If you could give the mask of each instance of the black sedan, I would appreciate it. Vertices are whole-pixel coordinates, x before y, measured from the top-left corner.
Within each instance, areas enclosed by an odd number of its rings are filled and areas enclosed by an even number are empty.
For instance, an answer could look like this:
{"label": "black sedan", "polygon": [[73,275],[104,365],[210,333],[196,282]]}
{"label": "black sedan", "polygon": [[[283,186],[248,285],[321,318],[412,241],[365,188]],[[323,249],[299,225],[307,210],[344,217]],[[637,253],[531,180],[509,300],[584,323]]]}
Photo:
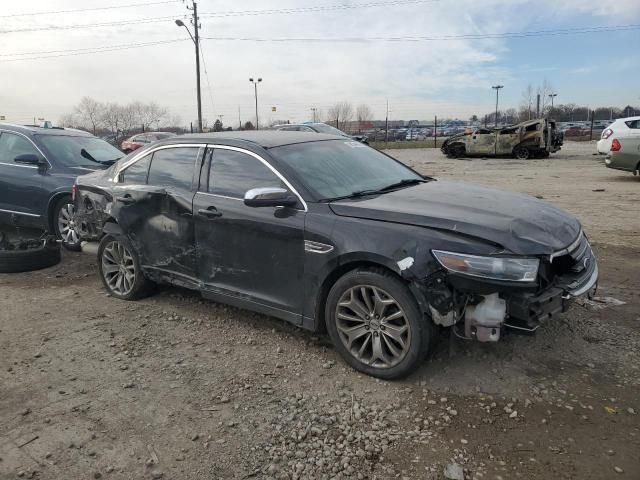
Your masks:
{"label": "black sedan", "polygon": [[230,132],[188,136],[166,140],[126,157],[107,170],[78,177],[75,202],[79,220],[89,225],[88,238],[99,239],[99,271],[106,289],[115,297],[131,301],[148,294],[153,283],[167,283],[198,290],[207,298],[275,316],[310,330],[328,332],[337,350],[351,366],[370,375],[389,379],[408,374],[426,357],[437,327],[452,327],[459,336],[480,341],[497,341],[505,328],[532,334],[543,321],[568,308],[573,298],[593,292],[598,278],[597,262],[579,222],[571,215],[547,203],[528,196],[424,177],[387,155],[344,137],[295,132]]}

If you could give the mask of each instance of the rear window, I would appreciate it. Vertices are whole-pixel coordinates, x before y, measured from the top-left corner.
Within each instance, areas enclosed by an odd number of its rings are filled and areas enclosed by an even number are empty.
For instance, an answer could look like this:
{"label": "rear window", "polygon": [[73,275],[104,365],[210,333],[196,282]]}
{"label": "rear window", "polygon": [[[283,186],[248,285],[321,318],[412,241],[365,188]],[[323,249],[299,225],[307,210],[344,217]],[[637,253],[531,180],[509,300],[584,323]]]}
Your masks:
{"label": "rear window", "polygon": [[176,147],[158,150],[154,152],[149,170],[147,183],[150,185],[167,187],[182,190],[191,190],[195,164],[199,151],[199,147]]}
{"label": "rear window", "polygon": [[137,184],[141,185],[146,183],[149,167],[151,160],[151,153],[136,162],[124,170],[120,175],[120,183],[131,184]]}

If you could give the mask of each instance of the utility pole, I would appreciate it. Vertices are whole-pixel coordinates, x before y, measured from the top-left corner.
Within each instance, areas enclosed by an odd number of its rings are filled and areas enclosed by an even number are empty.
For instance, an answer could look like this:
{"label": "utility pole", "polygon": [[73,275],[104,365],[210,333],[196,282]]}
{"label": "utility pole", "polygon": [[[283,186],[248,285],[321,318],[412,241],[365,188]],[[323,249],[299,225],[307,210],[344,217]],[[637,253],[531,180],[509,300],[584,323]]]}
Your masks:
{"label": "utility pole", "polygon": [[536,114],[536,118],[540,118],[540,94],[537,94],[537,101]]}
{"label": "utility pole", "polygon": [[386,108],[385,127],[385,144],[388,144],[388,125],[389,109],[388,100],[387,98],[386,104]]}
{"label": "utility pole", "polygon": [[502,85],[496,85],[491,87],[491,88],[496,90],[496,101],[495,120],[495,127],[497,127],[498,123],[498,110],[499,90],[505,87]]}
{"label": "utility pole", "polygon": [[[437,148],[437,115],[435,115],[434,122],[434,148]],[[485,119],[486,121],[486,117],[485,115]]]}
{"label": "utility pole", "polygon": [[258,83],[262,82],[262,78],[257,78],[257,80],[254,80],[254,78],[250,78],[249,81],[254,84],[255,100],[255,104],[256,126],[256,130],[259,130],[258,109],[258,100],[257,87]]}
{"label": "utility pole", "polygon": [[179,19],[175,20],[175,24],[180,27],[185,27],[195,46],[196,64],[196,86],[197,98],[198,132],[202,133],[202,107],[201,102],[200,69],[200,59],[199,36],[199,29],[201,28],[197,13],[197,4],[195,0],[192,0],[192,5],[190,8],[187,4],[187,9],[193,11],[191,22],[194,29],[194,35],[192,35],[189,29],[182,20]]}
{"label": "utility pole", "polygon": [[317,109],[316,107],[312,107],[311,110],[313,114],[313,122],[315,123],[317,122],[316,117]]}
{"label": "utility pole", "polygon": [[559,94],[553,93],[551,94],[549,94],[549,96],[551,99],[551,108],[550,112],[549,117],[553,117],[554,102],[554,98]]}
{"label": "utility pole", "polygon": [[242,107],[238,106],[238,113],[239,127],[240,131],[242,129],[241,114],[241,108]]}

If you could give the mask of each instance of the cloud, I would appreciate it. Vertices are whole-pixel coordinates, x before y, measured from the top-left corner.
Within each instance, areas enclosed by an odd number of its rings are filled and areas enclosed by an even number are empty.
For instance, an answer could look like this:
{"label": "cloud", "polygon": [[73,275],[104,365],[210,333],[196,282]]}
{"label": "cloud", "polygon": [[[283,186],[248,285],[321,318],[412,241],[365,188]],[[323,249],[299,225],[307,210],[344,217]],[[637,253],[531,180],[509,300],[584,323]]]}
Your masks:
{"label": "cloud", "polygon": [[[533,55],[525,60],[533,69],[553,71],[535,40],[456,40],[445,41],[401,42],[366,41],[340,42],[258,42],[202,40],[208,75],[203,72],[203,109],[209,120],[223,114],[225,123],[237,124],[238,108],[243,121],[253,117],[253,90],[247,78],[260,75],[259,98],[263,118],[275,117],[299,121],[309,119],[311,106],[325,110],[334,102],[343,100],[370,105],[378,118],[384,116],[387,98],[396,118],[429,118],[435,114],[464,117],[490,108],[493,98],[485,93],[492,83],[511,81],[517,73],[508,59],[514,45],[532,45]],[[300,1],[244,0],[240,8],[237,1],[199,2],[203,37],[315,38],[437,36],[576,26],[571,18],[577,13],[594,16],[596,24],[606,14],[610,22],[619,21],[617,15],[637,15],[640,1],[556,1],[514,0],[507,3],[499,0],[442,2],[286,15],[271,15],[211,18],[206,13],[275,8],[300,8]],[[86,94],[104,101],[157,101],[182,117],[186,123],[195,118],[195,83],[193,46],[186,42],[105,53],[13,62],[0,61],[0,77],[10,80],[0,111],[21,121],[38,115],[56,119]],[[2,24],[5,29],[103,22],[165,16],[167,21],[107,28],[58,30],[2,35],[3,53],[60,50],[149,42],[189,37],[172,22],[188,13],[181,2],[167,5],[39,17],[18,17]],[[29,11],[81,8],[84,4],[76,0],[33,0]],[[3,15],[26,9],[18,1]]]}

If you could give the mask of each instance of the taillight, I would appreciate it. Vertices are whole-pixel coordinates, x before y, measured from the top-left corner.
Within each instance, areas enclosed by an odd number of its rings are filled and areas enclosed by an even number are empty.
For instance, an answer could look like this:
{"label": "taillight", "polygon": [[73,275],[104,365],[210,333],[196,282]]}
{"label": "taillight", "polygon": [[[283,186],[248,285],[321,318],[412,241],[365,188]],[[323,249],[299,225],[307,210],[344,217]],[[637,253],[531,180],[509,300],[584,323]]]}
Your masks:
{"label": "taillight", "polygon": [[613,130],[609,128],[608,128],[604,130],[601,137],[602,139],[606,139],[610,137],[613,133]]}
{"label": "taillight", "polygon": [[77,185],[75,184],[73,184],[71,188],[71,190],[72,200],[75,201],[76,194],[77,190]]}
{"label": "taillight", "polygon": [[620,151],[621,147],[621,145],[618,139],[614,139],[612,142],[610,150],[615,152]]}

